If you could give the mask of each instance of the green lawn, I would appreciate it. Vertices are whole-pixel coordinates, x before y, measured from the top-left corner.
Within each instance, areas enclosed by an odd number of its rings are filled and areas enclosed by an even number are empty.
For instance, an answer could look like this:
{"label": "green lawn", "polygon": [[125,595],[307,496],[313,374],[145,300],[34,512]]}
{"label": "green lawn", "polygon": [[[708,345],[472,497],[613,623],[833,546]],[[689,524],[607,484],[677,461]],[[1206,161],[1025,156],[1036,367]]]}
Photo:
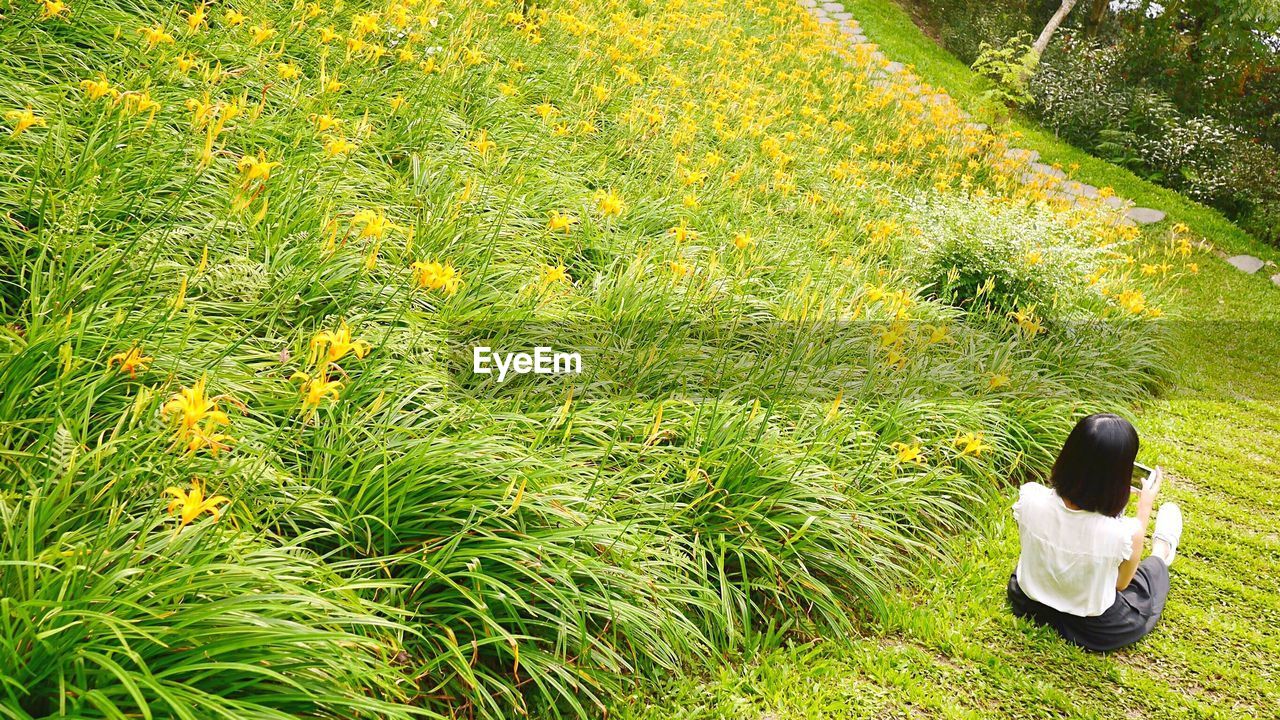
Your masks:
{"label": "green lawn", "polygon": [[[972,532],[958,538],[921,586],[901,592],[859,638],[821,640],[740,660],[732,659],[711,675],[652,689],[618,704],[617,718],[720,718],[1075,717],[1092,718],[1275,717],[1280,704],[1280,389],[1280,290],[1267,280],[1271,267],[1255,276],[1243,275],[1206,251],[1199,253],[1200,274],[1182,279],[1168,310],[1176,377],[1168,390],[1133,410],[1144,443],[1140,458],[1170,472],[1165,495],[1181,503],[1188,520],[1165,619],[1154,634],[1133,649],[1099,657],[1065,645],[1051,632],[1011,618],[1004,603],[1004,584],[1017,556],[1016,528],[1007,509],[1016,491],[1011,485]],[[1018,119],[1010,130],[1023,133],[1018,143],[1041,151],[1047,162],[1079,163],[1076,179],[1112,187],[1141,204],[1164,209],[1222,250],[1275,259],[1275,249],[1263,247],[1214,212],[1067,145]],[[963,65],[928,41],[900,9],[881,0],[847,0],[846,4],[891,58],[911,63],[925,80],[943,87],[967,107],[978,107],[981,84]]]}

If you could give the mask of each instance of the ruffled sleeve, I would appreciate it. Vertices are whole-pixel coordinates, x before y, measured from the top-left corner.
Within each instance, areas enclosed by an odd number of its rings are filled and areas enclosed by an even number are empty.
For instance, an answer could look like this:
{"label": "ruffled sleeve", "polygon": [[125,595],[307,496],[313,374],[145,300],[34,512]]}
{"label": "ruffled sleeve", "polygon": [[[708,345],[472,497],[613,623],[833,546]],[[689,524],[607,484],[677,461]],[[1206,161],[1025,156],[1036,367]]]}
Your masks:
{"label": "ruffled sleeve", "polygon": [[1013,503],[1012,508],[1013,515],[1016,521],[1022,523],[1022,511],[1029,499],[1033,498],[1037,495],[1043,493],[1047,488],[1039,483],[1033,482],[1028,482],[1020,486],[1018,499]]}

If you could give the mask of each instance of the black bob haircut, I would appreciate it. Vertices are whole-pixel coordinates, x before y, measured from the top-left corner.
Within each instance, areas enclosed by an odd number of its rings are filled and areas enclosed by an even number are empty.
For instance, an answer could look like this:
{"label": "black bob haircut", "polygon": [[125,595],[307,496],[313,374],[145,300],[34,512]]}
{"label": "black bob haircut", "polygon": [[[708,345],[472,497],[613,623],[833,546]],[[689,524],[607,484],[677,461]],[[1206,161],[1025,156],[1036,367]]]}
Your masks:
{"label": "black bob haircut", "polygon": [[1086,416],[1079,421],[1069,435],[1052,469],[1050,480],[1058,495],[1082,509],[1116,517],[1123,512],[1129,499],[1134,462],[1139,448],[1139,438],[1136,430],[1130,422],[1114,414],[1102,413]]}

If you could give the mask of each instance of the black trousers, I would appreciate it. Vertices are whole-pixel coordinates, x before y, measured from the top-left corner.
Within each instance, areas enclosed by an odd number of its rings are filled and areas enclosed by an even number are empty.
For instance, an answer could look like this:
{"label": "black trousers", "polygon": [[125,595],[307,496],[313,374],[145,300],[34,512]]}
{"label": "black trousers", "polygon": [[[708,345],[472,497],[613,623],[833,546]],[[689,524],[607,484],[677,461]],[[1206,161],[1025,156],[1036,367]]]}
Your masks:
{"label": "black trousers", "polygon": [[1014,614],[1054,628],[1065,640],[1093,651],[1102,652],[1114,650],[1134,643],[1149,633],[1158,621],[1164,608],[1170,588],[1168,567],[1160,557],[1148,556],[1140,564],[1131,583],[1124,591],[1117,591],[1114,604],[1100,615],[1092,617],[1083,617],[1065,613],[1028,598],[1017,584],[1016,575],[1010,577],[1007,593]]}

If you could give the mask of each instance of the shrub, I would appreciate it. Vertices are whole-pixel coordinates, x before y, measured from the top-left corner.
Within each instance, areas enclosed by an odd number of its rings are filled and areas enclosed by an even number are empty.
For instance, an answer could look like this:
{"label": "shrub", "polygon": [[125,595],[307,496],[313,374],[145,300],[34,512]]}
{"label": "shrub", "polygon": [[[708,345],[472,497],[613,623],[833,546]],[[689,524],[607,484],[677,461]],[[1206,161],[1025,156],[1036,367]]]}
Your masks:
{"label": "shrub", "polygon": [[1118,246],[1097,243],[1093,236],[1095,229],[1085,225],[1068,226],[1051,213],[1009,208],[970,197],[961,202],[928,197],[913,200],[913,213],[923,231],[915,275],[930,295],[969,312],[1003,317],[1033,307],[1039,317],[1053,325],[1084,320],[1095,316],[1106,303],[1089,280],[1091,275],[1108,265]]}
{"label": "shrub", "polygon": [[1031,50],[1031,39],[1028,35],[1011,39],[999,47],[982,42],[977,57],[972,64],[974,71],[992,81],[992,86],[983,93],[986,98],[1009,108],[1023,108],[1033,101],[1028,88],[1028,83],[1039,61],[1038,55]]}

